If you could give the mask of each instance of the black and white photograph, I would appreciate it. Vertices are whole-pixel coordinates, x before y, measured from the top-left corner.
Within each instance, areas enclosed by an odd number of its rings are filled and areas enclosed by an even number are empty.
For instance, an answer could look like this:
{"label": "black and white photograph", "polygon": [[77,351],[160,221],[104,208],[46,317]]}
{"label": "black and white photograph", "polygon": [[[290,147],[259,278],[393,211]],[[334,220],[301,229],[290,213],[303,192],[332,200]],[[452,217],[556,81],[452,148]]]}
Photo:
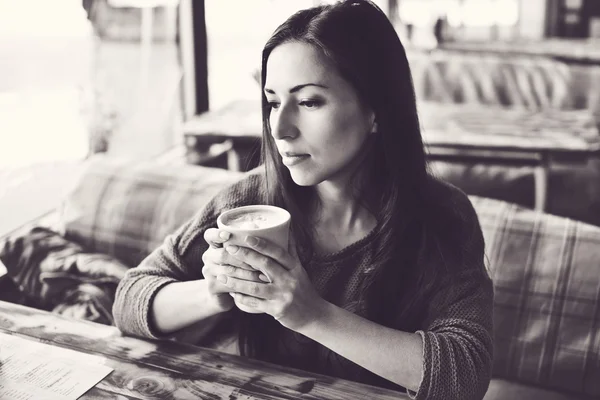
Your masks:
{"label": "black and white photograph", "polygon": [[0,400],[591,400],[600,398],[600,0],[0,0]]}

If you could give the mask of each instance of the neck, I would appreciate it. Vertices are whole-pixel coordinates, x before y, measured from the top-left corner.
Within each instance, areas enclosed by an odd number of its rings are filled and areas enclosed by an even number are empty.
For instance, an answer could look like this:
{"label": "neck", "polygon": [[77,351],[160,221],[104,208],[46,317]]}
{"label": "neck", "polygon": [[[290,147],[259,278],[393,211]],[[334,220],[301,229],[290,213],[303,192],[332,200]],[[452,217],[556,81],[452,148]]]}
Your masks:
{"label": "neck", "polygon": [[[366,167],[369,161],[365,159],[372,152],[368,151],[363,151],[362,156],[356,158],[352,164],[343,173],[322,182],[315,187],[316,193],[319,200],[319,210],[313,213],[314,222],[318,225],[327,229],[342,229],[344,230],[358,228],[371,224],[374,216],[369,213],[359,201],[359,195],[362,188],[366,183],[368,171]],[[351,185],[352,181],[356,186]],[[366,143],[368,146],[371,142]]]}
{"label": "neck", "polygon": [[330,182],[323,182],[316,188],[319,201],[319,211],[314,214],[314,222],[318,225],[328,230],[346,230],[358,228],[364,225],[370,214],[359,202],[355,192],[353,194],[348,185],[340,186],[334,184]]}

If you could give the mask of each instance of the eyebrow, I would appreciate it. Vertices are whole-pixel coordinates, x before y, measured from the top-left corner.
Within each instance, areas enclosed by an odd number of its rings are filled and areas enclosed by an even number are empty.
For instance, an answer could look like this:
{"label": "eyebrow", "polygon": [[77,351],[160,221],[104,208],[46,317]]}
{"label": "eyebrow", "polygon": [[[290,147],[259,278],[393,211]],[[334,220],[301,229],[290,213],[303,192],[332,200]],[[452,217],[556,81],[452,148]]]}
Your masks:
{"label": "eyebrow", "polygon": [[[293,93],[297,92],[306,87],[311,86],[320,87],[326,89],[328,89],[328,87],[324,85],[315,83],[307,83],[305,84],[297,85],[293,87],[289,90],[289,93]],[[275,94],[274,90],[266,88],[265,87],[264,91],[271,94]]]}

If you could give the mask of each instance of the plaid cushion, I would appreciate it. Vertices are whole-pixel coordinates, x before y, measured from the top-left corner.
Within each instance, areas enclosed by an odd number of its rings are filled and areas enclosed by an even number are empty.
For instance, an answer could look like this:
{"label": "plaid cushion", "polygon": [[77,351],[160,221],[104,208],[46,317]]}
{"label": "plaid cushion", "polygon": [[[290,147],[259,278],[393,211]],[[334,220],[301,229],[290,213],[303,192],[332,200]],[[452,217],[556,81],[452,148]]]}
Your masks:
{"label": "plaid cushion", "polygon": [[79,243],[90,251],[111,255],[131,267],[138,265],[146,256],[163,242],[166,236],[172,233],[196,213],[200,211],[213,196],[227,185],[241,178],[244,174],[221,169],[184,165],[166,165],[154,162],[127,161],[99,156],[91,161],[72,192],[67,197],[62,208],[61,223],[63,232],[68,239]]}
{"label": "plaid cushion", "polygon": [[600,396],[600,228],[580,222],[537,212],[501,201],[471,196],[472,202],[478,214],[486,242],[486,252],[490,274],[494,282],[495,296],[494,304],[495,344],[494,376],[590,396]]}

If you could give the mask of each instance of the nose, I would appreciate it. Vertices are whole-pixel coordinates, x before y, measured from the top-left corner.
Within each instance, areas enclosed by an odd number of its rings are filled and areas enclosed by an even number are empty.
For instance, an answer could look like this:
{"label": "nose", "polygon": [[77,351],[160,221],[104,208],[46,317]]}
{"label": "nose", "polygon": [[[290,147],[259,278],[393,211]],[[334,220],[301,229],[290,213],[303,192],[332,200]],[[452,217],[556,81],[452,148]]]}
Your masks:
{"label": "nose", "polygon": [[299,133],[295,119],[294,109],[288,105],[281,104],[277,110],[271,110],[270,119],[271,133],[274,138],[278,140],[286,138],[295,138]]}

